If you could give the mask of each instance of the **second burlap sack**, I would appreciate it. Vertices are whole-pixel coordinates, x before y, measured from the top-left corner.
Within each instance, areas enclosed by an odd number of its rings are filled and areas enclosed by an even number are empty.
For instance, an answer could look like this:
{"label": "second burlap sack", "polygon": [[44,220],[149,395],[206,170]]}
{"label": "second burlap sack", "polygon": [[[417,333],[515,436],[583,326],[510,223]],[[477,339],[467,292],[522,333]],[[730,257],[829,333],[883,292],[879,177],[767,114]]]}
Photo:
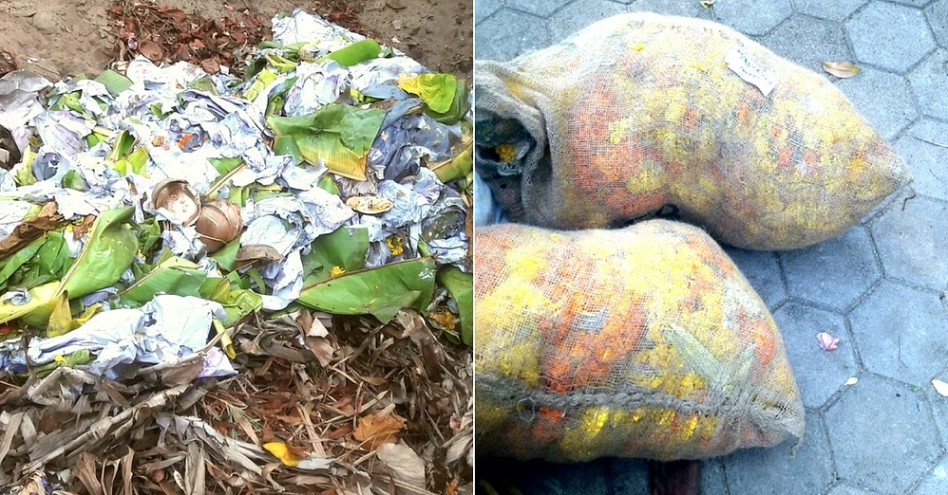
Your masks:
{"label": "second burlap sack", "polygon": [[791,437],[803,438],[804,408],[775,323],[763,302],[720,247],[702,229],[679,223],[653,219],[616,231],[556,232],[530,226],[507,224],[477,230],[475,284],[477,335],[475,347],[476,443],[479,455],[496,455],[564,461],[578,461],[607,456],[647,457],[661,460],[715,457],[740,448],[775,445]]}
{"label": "second burlap sack", "polygon": [[826,240],[851,227],[906,181],[904,167],[895,153],[828,78],[789,62],[732,29],[708,21],[639,13],[618,16],[593,24],[564,42],[508,62],[478,62],[475,67],[478,169],[513,221],[565,229],[616,227],[674,205],[682,220],[703,226],[720,241],[748,249],[794,249]]}

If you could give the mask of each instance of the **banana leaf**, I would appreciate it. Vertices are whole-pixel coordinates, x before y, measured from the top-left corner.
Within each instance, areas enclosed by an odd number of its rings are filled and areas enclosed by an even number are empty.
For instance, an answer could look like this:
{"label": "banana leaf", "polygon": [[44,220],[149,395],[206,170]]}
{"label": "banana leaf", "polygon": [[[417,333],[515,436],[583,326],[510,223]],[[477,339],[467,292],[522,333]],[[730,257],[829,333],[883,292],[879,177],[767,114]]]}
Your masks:
{"label": "banana leaf", "polygon": [[449,111],[458,89],[458,81],[455,75],[447,74],[420,74],[415,76],[403,77],[398,81],[398,87],[409,93],[419,96],[426,105],[433,111],[439,113],[444,113]]}
{"label": "banana leaf", "polygon": [[435,174],[442,183],[447,183],[467,176],[473,169],[473,141],[454,158],[441,162],[427,165]]}
{"label": "banana leaf", "polygon": [[46,234],[44,243],[34,254],[17,272],[10,280],[10,284],[18,288],[29,289],[53,281],[61,280],[75,261],[70,255],[69,247],[62,233],[53,231]]}
{"label": "banana leaf", "polygon": [[127,90],[132,86],[132,82],[126,77],[113,70],[106,70],[94,79],[105,86],[107,90],[112,96],[116,96],[123,91]]}
{"label": "banana leaf", "polygon": [[366,254],[369,248],[368,232],[366,228],[356,227],[341,227],[335,231],[327,235],[320,236],[312,243],[310,252],[302,257],[304,280],[304,285],[311,285],[331,278],[332,269],[337,267],[345,272],[349,272],[362,269],[365,264]]}
{"label": "banana leaf", "polygon": [[384,323],[389,322],[401,308],[413,308],[423,313],[432,300],[434,288],[436,265],[432,258],[423,258],[350,273],[305,287],[298,298],[299,303],[312,308],[336,314],[354,315],[361,314],[371,314]]}
{"label": "banana leaf", "polygon": [[431,107],[426,108],[426,113],[435,120],[443,124],[452,125],[463,119],[470,109],[469,93],[469,89],[465,82],[457,80],[457,88],[454,97],[448,110],[444,112],[435,112]]}
{"label": "banana leaf", "polygon": [[[0,323],[4,323],[19,318],[23,317],[35,312],[40,314],[40,321],[44,315],[47,320],[53,308],[59,286],[59,282],[53,282],[28,290],[28,301],[23,301],[18,297],[10,297],[9,292],[0,302]],[[38,326],[42,326],[46,322],[41,322]],[[33,325],[29,321],[27,323]]]}
{"label": "banana leaf", "polygon": [[462,332],[462,340],[466,345],[473,345],[473,276],[469,273],[465,273],[453,266],[443,269],[438,275],[438,281],[446,288],[457,303],[459,309]]}
{"label": "banana leaf", "polygon": [[245,316],[262,309],[263,303],[262,297],[249,289],[235,289],[227,278],[207,278],[200,288],[200,297],[221,304],[226,314],[226,319],[221,322],[226,327],[232,326]]}
{"label": "banana leaf", "polygon": [[321,62],[327,59],[335,61],[343,67],[349,67],[378,57],[381,53],[381,47],[378,42],[372,39],[364,39],[330,53],[316,62]]}
{"label": "banana leaf", "polygon": [[123,303],[135,306],[140,306],[152,300],[156,294],[162,293],[183,296],[191,296],[196,295],[207,277],[207,273],[192,262],[178,257],[171,257],[157,266],[118,295]]}
{"label": "banana leaf", "polygon": [[134,212],[134,207],[126,207],[105,212],[98,217],[93,225],[88,241],[71,267],[63,278],[57,293],[67,292],[71,298],[80,297],[115,284],[132,262],[138,249],[138,242],[135,234],[124,222],[128,221]]}
{"label": "banana leaf", "polygon": [[379,131],[386,112],[379,109],[362,109],[340,104],[330,104],[313,114],[294,117],[270,117],[266,120],[275,134],[274,149],[276,153],[293,156],[298,162],[305,161],[311,164],[323,163],[327,168],[340,175],[357,180],[366,180],[366,155]]}

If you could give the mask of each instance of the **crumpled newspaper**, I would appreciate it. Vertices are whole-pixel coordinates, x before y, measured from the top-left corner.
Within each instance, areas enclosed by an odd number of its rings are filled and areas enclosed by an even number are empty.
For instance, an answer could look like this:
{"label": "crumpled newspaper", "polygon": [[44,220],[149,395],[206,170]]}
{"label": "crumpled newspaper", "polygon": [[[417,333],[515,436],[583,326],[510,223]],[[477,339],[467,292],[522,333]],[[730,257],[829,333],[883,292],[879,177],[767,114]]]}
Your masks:
{"label": "crumpled newspaper", "polygon": [[[169,180],[185,181],[195,194],[239,203],[244,227],[237,248],[266,245],[280,258],[233,269],[242,276],[252,269],[264,286],[248,286],[260,297],[263,310],[283,310],[301,295],[307,270],[305,260],[314,241],[345,226],[366,226],[370,244],[364,268],[380,267],[392,262],[430,256],[440,265],[454,264],[469,273],[468,238],[463,223],[468,207],[456,185],[446,185],[425,165],[454,159],[469,134],[470,112],[459,123],[445,124],[422,112],[423,101],[398,87],[400,79],[428,72],[419,64],[395,49],[347,68],[326,56],[366,38],[301,10],[273,21],[274,41],[286,45],[303,42],[298,61],[287,62],[285,49],[259,48],[256,59],[265,65],[245,82],[226,74],[209,75],[199,67],[181,62],[159,67],[140,56],[125,67],[129,87],[117,92],[102,80],[67,80],[53,84],[39,76],[18,70],[0,79],[0,124],[11,132],[24,156],[10,171],[0,170],[0,198],[7,206],[0,214],[0,241],[42,204],[55,200],[66,227],[71,254],[77,257],[88,241],[88,230],[75,237],[68,232],[81,222],[117,208],[133,206],[140,242],[160,242],[161,250],[139,254],[117,284],[72,301],[82,312],[102,304],[106,309],[62,337],[32,339],[28,353],[33,364],[42,365],[79,350],[90,350],[97,357],[83,367],[98,375],[115,378],[115,370],[132,363],[158,364],[202,349],[211,337],[212,322],[228,318],[220,304],[190,295],[158,295],[143,307],[130,307],[121,299],[123,290],[141,280],[148,268],[173,255],[210,279],[221,278],[219,258],[210,255],[195,226],[171,223],[152,203],[155,187]],[[378,100],[385,101],[386,117],[365,157],[367,181],[356,181],[337,175],[322,161],[303,163],[274,151],[274,133],[267,124],[277,100],[286,117],[305,116],[348,98],[352,106],[365,107]],[[23,372],[27,363],[19,340],[0,342],[0,370]],[[206,350],[204,376],[223,376],[234,372],[225,354],[215,347]],[[391,208],[381,213],[360,213],[345,203],[352,196],[375,196],[391,201]],[[392,238],[408,240],[393,253]],[[11,294],[29,295],[29,291],[10,286]],[[149,224],[156,230],[149,237],[143,233]],[[269,70],[273,63],[283,63],[281,70]]]}

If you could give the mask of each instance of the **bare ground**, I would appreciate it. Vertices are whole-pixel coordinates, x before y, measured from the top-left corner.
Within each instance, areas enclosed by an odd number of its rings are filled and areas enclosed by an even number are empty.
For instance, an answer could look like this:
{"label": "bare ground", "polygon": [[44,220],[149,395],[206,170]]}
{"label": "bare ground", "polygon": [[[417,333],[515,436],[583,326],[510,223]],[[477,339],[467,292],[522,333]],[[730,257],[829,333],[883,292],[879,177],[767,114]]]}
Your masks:
{"label": "bare ground", "polygon": [[[289,13],[299,8],[328,17],[334,14],[340,18],[337,22],[405,52],[432,70],[455,73],[463,77],[470,77],[473,54],[473,2],[446,0],[337,0],[311,1],[271,0],[163,0],[158,3],[213,19],[225,16],[233,10],[249,9],[251,13],[269,18],[280,12]],[[94,75],[106,68],[116,53],[118,30],[111,22],[107,11],[114,0],[0,0],[0,50],[13,54],[19,67],[33,70],[55,80],[68,75],[85,74]]]}

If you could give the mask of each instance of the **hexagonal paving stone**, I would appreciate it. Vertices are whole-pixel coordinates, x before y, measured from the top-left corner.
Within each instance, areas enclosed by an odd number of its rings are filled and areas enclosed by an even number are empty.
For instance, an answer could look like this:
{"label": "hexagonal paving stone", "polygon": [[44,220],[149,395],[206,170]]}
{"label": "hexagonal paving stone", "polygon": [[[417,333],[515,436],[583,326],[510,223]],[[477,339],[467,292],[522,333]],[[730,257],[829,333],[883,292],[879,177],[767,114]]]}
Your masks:
{"label": "hexagonal paving stone", "polygon": [[873,495],[875,494],[844,484],[840,484],[828,493],[828,495]]}
{"label": "hexagonal paving stone", "polygon": [[502,7],[501,0],[476,0],[474,5],[475,11],[475,23],[479,23],[497,11]]}
{"label": "hexagonal paving stone", "polygon": [[948,50],[941,49],[935,52],[910,72],[907,77],[916,96],[921,110],[923,114],[941,118],[948,114],[948,70]]}
{"label": "hexagonal paving stone", "polygon": [[790,296],[842,311],[847,308],[874,283],[881,277],[872,248],[872,242],[866,229],[860,225],[851,229],[841,236],[808,248],[780,253]]}
{"label": "hexagonal paving stone", "polygon": [[892,204],[881,217],[872,222],[870,226],[882,263],[884,271],[887,275],[935,290],[943,290],[948,288],[948,241],[948,204],[924,197],[916,197],[905,201],[902,205]]}
{"label": "hexagonal paving stone", "polygon": [[791,455],[791,449],[797,443],[791,440],[777,447],[765,449],[757,448],[743,450],[724,458],[724,462],[731,495],[772,495],[785,494],[789,495],[822,493],[833,480],[833,470],[830,461],[829,445],[820,423],[820,416],[817,412],[806,411],[806,427],[804,440],[795,456]]}
{"label": "hexagonal paving stone", "polygon": [[931,0],[890,0],[892,1],[915,7],[925,7],[933,1]]}
{"label": "hexagonal paving stone", "polygon": [[[853,344],[849,340],[843,316],[790,301],[775,312],[774,316],[783,339],[791,366],[794,371],[805,407],[819,408],[851,377],[857,374],[858,370],[853,353]],[[841,340],[836,351],[829,352],[822,349],[815,336],[820,332],[827,332]]]}
{"label": "hexagonal paving stone", "polygon": [[918,414],[927,407],[920,394],[872,375],[865,375],[825,412],[827,428],[839,475],[849,485],[885,494],[907,493],[909,487],[940,455],[941,447],[936,430],[927,414]]}
{"label": "hexagonal paving stone", "polygon": [[792,7],[789,0],[771,0],[764,2],[753,0],[729,0],[725,2],[719,2],[714,5],[714,11],[720,21],[748,35],[762,35],[773,29],[793,13]]}
{"label": "hexagonal paving stone", "polygon": [[476,59],[501,60],[508,60],[526,52],[549,46],[550,40],[543,20],[537,17],[503,9],[498,13],[482,22],[476,28]]}
{"label": "hexagonal paving stone", "polygon": [[869,0],[836,0],[832,1],[820,0],[796,0],[794,2],[798,12],[824,19],[839,21],[843,20],[867,2]]}
{"label": "hexagonal paving stone", "polygon": [[858,60],[902,73],[920,60],[936,46],[924,15],[920,10],[905,6],[891,4],[877,1],[872,3],[864,9],[853,16],[845,25]]}
{"label": "hexagonal paving stone", "polygon": [[667,15],[674,15],[697,18],[712,19],[712,10],[701,6],[700,2],[683,2],[679,0],[635,0],[632,4],[629,10],[634,12],[639,11],[643,11],[654,12]]}
{"label": "hexagonal paving stone", "polygon": [[940,46],[944,48],[948,48],[948,0],[939,0],[925,8],[925,13],[937,41]]}
{"label": "hexagonal paving stone", "polygon": [[916,119],[918,115],[907,80],[902,76],[866,67],[856,77],[837,81],[837,86],[852,102],[886,140],[894,139],[897,134]]}
{"label": "hexagonal paving stone", "polygon": [[573,0],[545,0],[541,1],[531,0],[505,0],[506,6],[513,8],[542,17],[547,17],[558,9],[567,4]]}
{"label": "hexagonal paving stone", "polygon": [[852,56],[846,44],[845,34],[840,23],[836,22],[816,19],[801,15],[795,15],[786,22],[782,24],[769,34],[761,38],[760,42],[778,54],[812,70],[822,72],[822,61],[850,60]]}
{"label": "hexagonal paving stone", "polygon": [[906,162],[914,180],[912,185],[916,192],[948,201],[948,124],[929,120],[922,120],[911,127],[895,144],[896,149]]}
{"label": "hexagonal paving stone", "polygon": [[758,293],[768,308],[772,310],[787,299],[787,294],[781,277],[780,268],[773,252],[751,251],[730,247],[724,247],[726,252],[738,267],[744,276]]}
{"label": "hexagonal paving stone", "polygon": [[871,371],[919,386],[928,386],[930,378],[944,367],[948,349],[948,316],[937,295],[906,287],[886,280],[854,309],[850,315],[851,328],[859,353],[866,368]]}
{"label": "hexagonal paving stone", "polygon": [[948,493],[948,460],[942,462],[938,465],[925,477],[921,483],[913,493],[913,495],[943,495]]}
{"label": "hexagonal paving stone", "polygon": [[626,12],[626,6],[604,0],[578,0],[559,11],[549,19],[549,26],[554,42],[561,40],[589,25],[599,20],[618,14]]}
{"label": "hexagonal paving stone", "polygon": [[[942,434],[942,439],[948,447],[948,398],[937,393],[933,385],[929,383],[921,387],[924,391],[932,407],[935,422]],[[948,383],[948,369],[946,369],[934,376],[944,382]]]}

